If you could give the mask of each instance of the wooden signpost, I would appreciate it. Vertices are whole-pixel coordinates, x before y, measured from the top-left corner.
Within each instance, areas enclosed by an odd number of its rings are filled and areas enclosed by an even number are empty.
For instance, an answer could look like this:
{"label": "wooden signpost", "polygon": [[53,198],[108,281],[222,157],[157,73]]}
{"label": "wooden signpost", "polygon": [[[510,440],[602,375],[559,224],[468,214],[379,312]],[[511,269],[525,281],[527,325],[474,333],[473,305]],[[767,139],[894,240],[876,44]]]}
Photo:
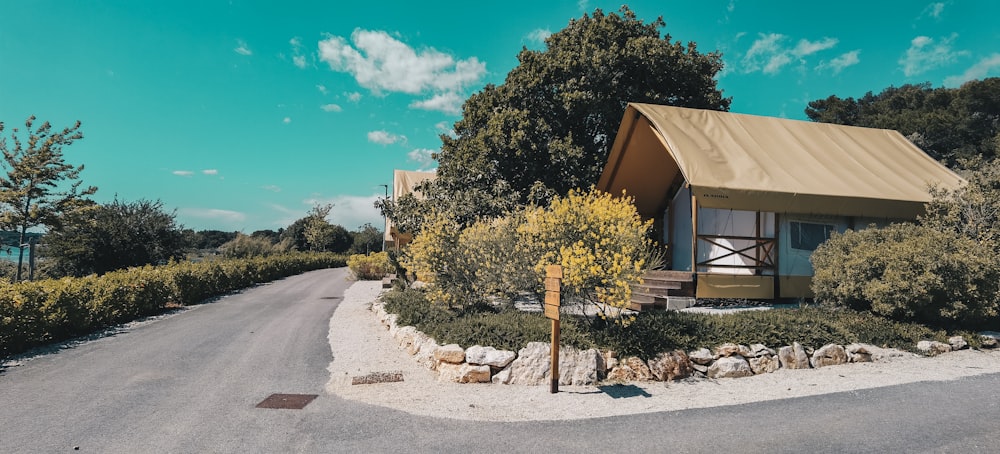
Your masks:
{"label": "wooden signpost", "polygon": [[552,328],[551,345],[551,382],[550,393],[558,393],[559,375],[559,368],[560,316],[559,318],[560,295],[561,280],[563,276],[561,265],[550,265],[546,267],[544,313],[547,318],[551,319]]}

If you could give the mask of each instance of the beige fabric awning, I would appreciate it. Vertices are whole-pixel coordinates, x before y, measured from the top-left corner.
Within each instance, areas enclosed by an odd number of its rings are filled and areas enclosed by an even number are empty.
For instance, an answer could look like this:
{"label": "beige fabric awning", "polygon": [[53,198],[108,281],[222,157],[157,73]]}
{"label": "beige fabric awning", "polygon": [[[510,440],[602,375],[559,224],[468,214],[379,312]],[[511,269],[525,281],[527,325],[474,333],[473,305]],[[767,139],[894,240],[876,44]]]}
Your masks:
{"label": "beige fabric awning", "polygon": [[923,212],[924,204],[930,200],[928,188],[931,183],[952,189],[966,183],[962,178],[931,158],[896,131],[846,126],[678,107],[633,103],[628,106],[598,187],[608,192],[619,194],[623,188],[636,198],[640,213],[652,217],[665,206],[668,188],[682,177],[690,186],[699,203],[706,207],[761,211],[910,219]]}
{"label": "beige fabric awning", "polygon": [[[436,178],[436,173],[432,172],[420,172],[414,171],[394,170],[394,174],[392,190],[392,200],[398,200],[401,196],[412,193],[419,198],[423,198],[415,187],[426,180],[432,180]],[[394,232],[391,220],[387,219],[383,238],[387,241],[394,241],[393,234]]]}

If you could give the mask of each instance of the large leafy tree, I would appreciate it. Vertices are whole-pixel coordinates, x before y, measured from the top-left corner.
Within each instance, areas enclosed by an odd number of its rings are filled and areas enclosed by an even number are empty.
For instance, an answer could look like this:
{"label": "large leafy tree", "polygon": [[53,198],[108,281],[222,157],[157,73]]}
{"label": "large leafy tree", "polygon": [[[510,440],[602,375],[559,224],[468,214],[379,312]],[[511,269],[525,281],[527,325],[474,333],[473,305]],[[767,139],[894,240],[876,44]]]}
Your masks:
{"label": "large leafy tree", "polygon": [[[700,53],[694,43],[673,42],[669,34],[661,36],[662,17],[646,24],[625,6],[618,13],[606,14],[598,9],[591,15],[570,21],[566,28],[547,37],[545,50],[524,49],[518,54],[519,65],[510,72],[502,85],[488,85],[465,101],[461,119],[454,126],[454,136],[442,135],[442,149],[435,157],[439,161],[438,178],[422,188],[431,203],[449,212],[465,225],[480,216],[494,216],[522,204],[546,201],[554,195],[565,195],[571,189],[594,185],[605,163],[628,102],[656,103],[727,111],[730,101],[717,89],[715,77],[723,66],[720,52]],[[402,217],[391,208],[385,212]]]}
{"label": "large leafy tree", "polygon": [[988,160],[995,158],[1000,131],[1000,78],[969,81],[958,88],[933,88],[929,83],[904,85],[900,87],[889,87],[877,94],[870,92],[859,98],[831,96],[809,102],[805,112],[812,121],[897,130],[931,156],[955,167],[961,160],[981,156]]}
{"label": "large leafy tree", "polygon": [[100,274],[127,267],[158,263],[183,256],[187,245],[185,235],[175,221],[175,213],[164,211],[161,201],[140,200],[133,202],[124,202],[116,199],[112,203],[84,208],[67,215],[66,220],[57,228],[53,229],[43,238],[46,259],[52,260],[51,271],[56,274],[78,276],[95,273]]}
{"label": "large leafy tree", "polygon": [[[32,116],[27,119],[23,133],[28,137],[21,139],[19,128],[12,128],[10,143],[6,137],[0,136],[0,143],[6,175],[0,178],[0,228],[19,232],[19,245],[24,246],[28,229],[39,227],[60,228],[64,214],[88,203],[86,197],[95,193],[98,188],[91,186],[82,189],[79,177],[84,165],[74,166],[65,162],[63,155],[63,147],[83,138],[79,120],[71,127],[55,131],[47,121],[35,127],[36,117]],[[15,279],[21,281],[24,250],[22,246]],[[4,124],[0,121],[0,135],[4,130]]]}

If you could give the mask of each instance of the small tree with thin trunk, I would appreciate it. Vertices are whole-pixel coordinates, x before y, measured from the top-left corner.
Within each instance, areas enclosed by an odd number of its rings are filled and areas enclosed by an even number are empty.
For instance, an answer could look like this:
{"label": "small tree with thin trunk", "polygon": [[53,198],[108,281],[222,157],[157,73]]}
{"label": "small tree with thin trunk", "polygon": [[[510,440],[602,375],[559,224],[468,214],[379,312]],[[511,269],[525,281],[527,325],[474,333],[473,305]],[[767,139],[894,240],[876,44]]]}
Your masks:
{"label": "small tree with thin trunk", "polygon": [[[47,121],[34,129],[35,117],[31,115],[25,123],[26,140],[22,141],[18,136],[19,128],[12,128],[9,143],[5,137],[0,136],[0,150],[3,154],[3,165],[7,174],[0,178],[0,228],[18,231],[21,249],[15,280],[21,280],[26,235],[28,230],[34,227],[58,227],[63,219],[63,215],[87,203],[85,197],[94,194],[98,188],[91,186],[81,189],[80,174],[84,166],[74,166],[64,161],[62,149],[83,137],[78,120],[72,127],[54,131]],[[0,121],[0,135],[4,130],[4,124]]]}

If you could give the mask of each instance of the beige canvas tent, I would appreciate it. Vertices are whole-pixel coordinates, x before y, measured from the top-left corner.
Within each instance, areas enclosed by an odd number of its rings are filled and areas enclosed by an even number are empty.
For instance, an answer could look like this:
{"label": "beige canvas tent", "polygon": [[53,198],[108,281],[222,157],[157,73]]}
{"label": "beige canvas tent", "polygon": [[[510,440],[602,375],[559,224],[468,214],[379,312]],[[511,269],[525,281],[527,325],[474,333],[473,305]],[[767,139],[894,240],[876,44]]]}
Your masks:
{"label": "beige canvas tent", "polygon": [[921,151],[896,131],[844,126],[704,110],[645,104],[629,104],[597,188],[618,195],[624,190],[635,199],[638,211],[646,218],[652,218],[663,243],[668,245],[671,268],[696,274],[696,295],[702,297],[778,298],[812,296],[809,288],[812,272],[809,255],[832,232],[916,218],[930,199],[928,188],[933,184],[952,189],[965,181]]}
{"label": "beige canvas tent", "polygon": [[[415,190],[415,187],[422,182],[436,178],[436,173],[398,170],[394,170],[394,174],[392,190],[392,200],[398,200],[401,196],[413,193],[416,197],[421,198],[420,192]],[[393,226],[391,220],[386,219],[386,223],[384,237],[387,249],[400,247],[412,240],[412,232],[401,232]]]}

